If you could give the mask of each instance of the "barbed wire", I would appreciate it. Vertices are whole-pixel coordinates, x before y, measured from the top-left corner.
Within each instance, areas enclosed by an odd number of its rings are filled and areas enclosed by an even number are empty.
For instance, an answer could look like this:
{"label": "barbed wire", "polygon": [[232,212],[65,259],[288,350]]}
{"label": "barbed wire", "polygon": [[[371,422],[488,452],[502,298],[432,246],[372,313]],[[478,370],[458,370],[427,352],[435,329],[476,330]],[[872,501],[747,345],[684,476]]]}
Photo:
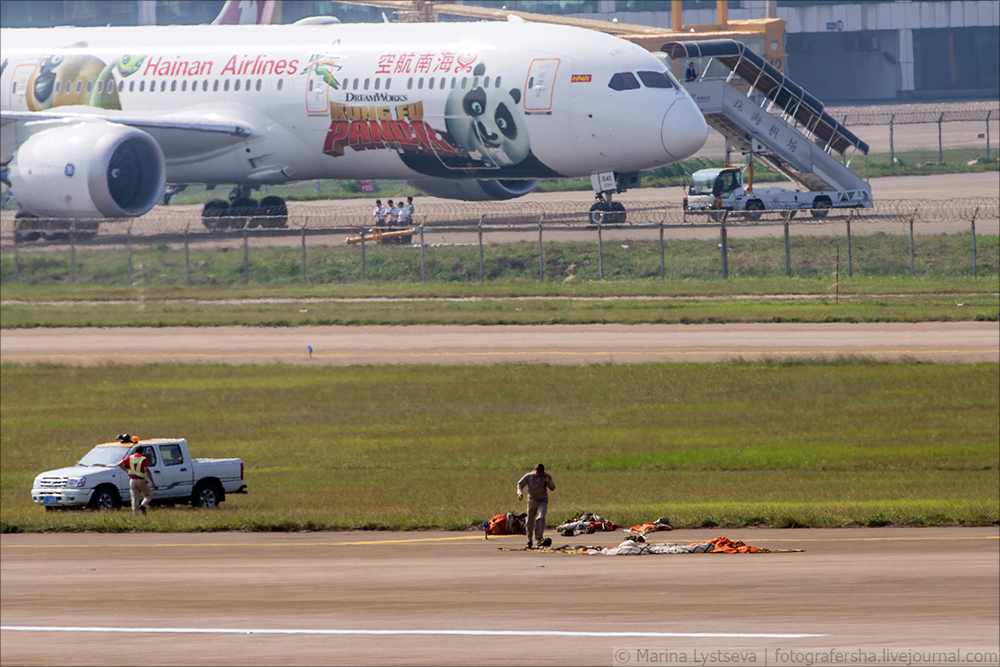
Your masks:
{"label": "barbed wire", "polygon": [[983,121],[1000,119],[1000,102],[974,102],[972,103],[941,105],[930,104],[914,105],[892,105],[872,107],[868,106],[827,108],[827,112],[847,126],[865,126],[899,124],[915,124],[964,121]]}
{"label": "barbed wire", "polygon": [[[228,227],[210,229],[203,224],[200,211],[194,207],[179,209],[160,207],[135,219],[70,221],[30,218],[15,220],[13,210],[0,213],[0,234],[9,238],[17,229],[19,242],[60,235],[66,237],[71,229],[79,240],[87,240],[97,235],[142,237],[168,234],[219,237],[289,233],[325,230],[351,232],[375,226],[369,206],[328,206],[289,203],[287,219],[274,219],[275,226],[260,218],[232,218]],[[584,201],[447,202],[422,205],[410,226],[475,230],[481,226],[492,230],[537,228],[540,223],[547,229],[592,227],[600,219],[604,226],[618,228],[664,225],[677,226],[718,226],[723,218],[723,211],[694,211],[660,201],[629,202],[623,224],[609,224],[609,214],[594,217]],[[877,200],[872,208],[838,208],[814,211],[809,209],[732,212],[725,216],[727,224],[775,225],[784,223],[821,225],[852,219],[866,223],[914,221],[918,223],[968,221],[975,217],[980,220],[1000,219],[1000,197],[978,197],[940,200]]]}

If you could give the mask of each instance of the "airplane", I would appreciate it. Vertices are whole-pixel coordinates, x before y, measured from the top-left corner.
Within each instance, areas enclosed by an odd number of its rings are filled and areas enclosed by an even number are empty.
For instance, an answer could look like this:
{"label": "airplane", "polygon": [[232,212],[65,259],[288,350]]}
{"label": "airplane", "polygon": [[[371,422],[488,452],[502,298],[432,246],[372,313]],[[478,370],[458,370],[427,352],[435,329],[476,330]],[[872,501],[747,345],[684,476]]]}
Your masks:
{"label": "airplane", "polygon": [[[244,195],[261,186],[316,179],[404,179],[430,195],[463,200],[502,200],[524,196],[546,178],[590,177],[597,201],[591,209],[624,219],[624,207],[612,197],[639,182],[639,172],[689,158],[707,139],[707,125],[695,102],[676,80],[666,59],[611,35],[574,27],[528,23],[514,17],[506,22],[344,24],[309,21],[300,24],[0,29],[0,154],[7,184],[26,215],[64,219],[136,217],[150,211],[167,185],[235,184]],[[259,202],[265,226],[285,226],[285,201],[272,196]],[[204,205],[203,222],[213,229],[231,204],[216,199]],[[244,196],[231,205],[255,210],[259,203]]]}

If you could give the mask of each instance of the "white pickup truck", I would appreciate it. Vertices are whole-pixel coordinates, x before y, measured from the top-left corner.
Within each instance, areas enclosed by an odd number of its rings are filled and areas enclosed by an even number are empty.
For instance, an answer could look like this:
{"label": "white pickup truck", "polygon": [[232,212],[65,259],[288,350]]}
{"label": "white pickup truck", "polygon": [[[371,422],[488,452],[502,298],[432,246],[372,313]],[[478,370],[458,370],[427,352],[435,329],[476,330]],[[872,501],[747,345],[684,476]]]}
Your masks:
{"label": "white pickup truck", "polygon": [[197,507],[214,508],[225,499],[226,494],[246,493],[246,485],[243,480],[243,462],[239,459],[197,459],[190,457],[187,440],[175,438],[143,440],[136,443],[127,441],[100,444],[92,448],[75,466],[43,472],[35,478],[31,493],[34,502],[49,509],[84,506],[104,510],[116,509],[129,501],[129,476],[116,464],[138,448],[147,457],[156,487],[153,493],[153,502],[166,504],[189,503]]}

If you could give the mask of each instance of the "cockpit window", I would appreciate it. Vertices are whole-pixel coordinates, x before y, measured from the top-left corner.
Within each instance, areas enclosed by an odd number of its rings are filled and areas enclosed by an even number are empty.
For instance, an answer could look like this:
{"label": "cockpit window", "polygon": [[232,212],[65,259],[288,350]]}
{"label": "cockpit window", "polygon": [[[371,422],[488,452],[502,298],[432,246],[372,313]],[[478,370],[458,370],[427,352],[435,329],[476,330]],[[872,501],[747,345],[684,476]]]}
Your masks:
{"label": "cockpit window", "polygon": [[661,72],[651,71],[638,71],[638,77],[647,88],[673,88],[672,84],[665,74]]}
{"label": "cockpit window", "polygon": [[637,89],[641,87],[634,74],[630,72],[621,72],[613,75],[608,85],[612,89],[618,91]]}

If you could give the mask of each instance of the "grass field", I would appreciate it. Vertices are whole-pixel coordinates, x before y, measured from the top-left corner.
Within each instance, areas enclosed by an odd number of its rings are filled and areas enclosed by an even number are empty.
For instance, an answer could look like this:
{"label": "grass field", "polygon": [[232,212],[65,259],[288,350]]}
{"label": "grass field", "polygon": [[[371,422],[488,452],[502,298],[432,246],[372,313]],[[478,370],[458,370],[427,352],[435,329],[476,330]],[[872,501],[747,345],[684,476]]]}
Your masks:
{"label": "grass field", "polygon": [[[1000,522],[1000,365],[957,365],[844,360],[836,362],[743,363],[569,367],[528,366],[335,368],[184,366],[70,368],[49,366],[0,368],[0,518],[3,530],[263,530],[466,527],[519,505],[513,487],[520,474],[542,460],[556,478],[549,519],[552,525],[586,509],[624,525],[669,516],[679,526],[987,525]],[[186,436],[195,455],[243,457],[250,495],[231,497],[219,511],[197,511],[187,507],[158,510],[139,522],[128,513],[45,512],[30,501],[31,480],[41,471],[72,463],[89,448],[125,430],[143,437]]]}

